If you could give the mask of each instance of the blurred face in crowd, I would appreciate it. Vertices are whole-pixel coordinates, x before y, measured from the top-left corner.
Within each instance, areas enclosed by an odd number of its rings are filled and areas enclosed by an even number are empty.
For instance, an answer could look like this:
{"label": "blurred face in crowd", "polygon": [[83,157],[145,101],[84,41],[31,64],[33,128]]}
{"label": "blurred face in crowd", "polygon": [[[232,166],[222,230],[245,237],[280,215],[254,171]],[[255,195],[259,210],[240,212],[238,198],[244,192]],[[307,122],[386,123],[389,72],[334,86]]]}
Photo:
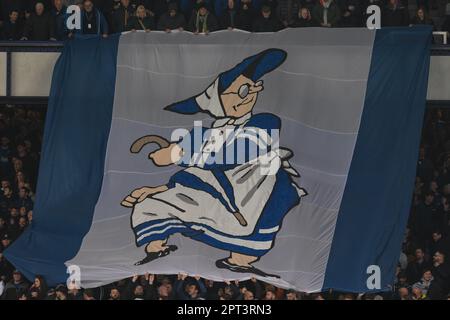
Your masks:
{"label": "blurred face in crowd", "polygon": [[143,296],[144,294],[144,290],[142,286],[140,285],[139,285],[135,287],[134,291],[134,295],[137,296]]}
{"label": "blurred face in crowd", "polygon": [[416,249],[415,254],[415,256],[416,260],[420,261],[424,258],[424,254],[422,249]]}
{"label": "blurred face in crowd", "polygon": [[417,16],[422,20],[424,19],[425,15],[424,11],[423,9],[419,9],[417,12]]}
{"label": "blurred face in crowd", "polygon": [[8,239],[2,239],[2,240],[1,242],[3,247],[5,248],[9,246],[10,242],[10,240]]}
{"label": "blurred face in crowd", "polygon": [[177,12],[175,8],[174,10],[173,8],[169,10],[169,14],[172,18],[173,17],[175,16]]}
{"label": "blurred face in crowd", "polygon": [[297,296],[296,293],[292,292],[288,292],[286,296],[287,300],[297,300]]}
{"label": "blurred face in crowd", "polygon": [[41,15],[43,14],[44,10],[44,5],[41,3],[37,3],[35,7],[36,14],[40,16]]}
{"label": "blurred face in crowd", "polygon": [[24,207],[20,207],[19,210],[19,215],[22,217],[26,217],[27,213],[26,208]]}
{"label": "blurred face in crowd", "polygon": [[193,284],[186,286],[186,292],[192,297],[193,297],[197,296],[198,292],[197,286]]}
{"label": "blurred face in crowd", "polygon": [[422,295],[422,290],[420,288],[416,287],[415,286],[412,290],[412,294],[417,298],[421,297]]}
{"label": "blurred face in crowd", "polygon": [[54,0],[54,4],[57,9],[58,9],[62,8],[63,2],[62,4],[62,0]]}
{"label": "blurred face in crowd", "polygon": [[90,1],[85,1],[83,6],[85,11],[87,12],[91,12],[93,9],[93,3]]}
{"label": "blurred face in crowd", "polygon": [[230,9],[234,9],[234,0],[228,0],[228,8]]}
{"label": "blurred face in crowd", "polygon": [[431,181],[430,184],[430,190],[433,190],[431,191],[436,192],[438,189],[438,185],[436,181]]}
{"label": "blurred face in crowd", "polygon": [[19,197],[24,198],[27,196],[27,192],[25,188],[21,188],[19,191]]}
{"label": "blurred face in crowd", "polygon": [[27,214],[28,221],[31,222],[32,220],[32,214],[33,216],[31,209]]}
{"label": "blurred face in crowd", "polygon": [[120,298],[120,292],[116,289],[112,289],[110,293],[110,297],[115,300]]}
{"label": "blurred face in crowd", "polygon": [[27,222],[26,218],[22,217],[19,219],[19,225],[21,228],[25,228],[27,224]]}
{"label": "blurred face in crowd", "polygon": [[22,276],[19,272],[15,272],[14,274],[13,272],[13,281],[17,283],[21,282],[22,278]]}
{"label": "blurred face in crowd", "polygon": [[300,11],[300,16],[301,18],[306,20],[309,19],[309,10],[306,8],[302,8]]}
{"label": "blurred face in crowd", "polygon": [[[13,22],[13,23],[17,21],[19,16],[19,13],[16,11],[12,11],[9,16],[11,22]],[[8,143],[4,144],[3,140],[4,138],[7,142],[9,140],[5,137],[2,137],[2,145],[8,145],[6,144]]]}
{"label": "blurred face in crowd", "polygon": [[9,187],[5,187],[4,190],[4,195],[8,197],[11,196],[12,192],[11,188],[8,186]]}
{"label": "blurred face in crowd", "polygon": [[129,6],[130,1],[128,0],[121,0],[121,2],[122,6],[127,7]]}
{"label": "blurred face in crowd", "polygon": [[41,282],[39,278],[35,278],[34,282],[34,286],[37,288],[40,288],[41,284]]}
{"label": "blurred face in crowd", "polygon": [[399,289],[398,292],[400,298],[407,298],[409,294],[408,289],[404,287],[403,287]]}
{"label": "blurred face in crowd", "polygon": [[18,212],[16,208],[11,208],[11,209],[10,213],[11,217],[16,218],[18,216]]}
{"label": "blurred face in crowd", "polygon": [[4,189],[8,187],[9,187],[10,183],[9,185],[9,181],[5,180],[3,180],[2,179],[1,184],[2,189]]}
{"label": "blurred face in crowd", "polygon": [[253,292],[252,292],[248,290],[246,290],[243,296],[244,298],[244,300],[254,300],[254,296]]}
{"label": "blurred face in crowd", "polygon": [[270,9],[268,8],[264,8],[262,11],[262,16],[267,19],[268,18],[270,17],[271,13]]}
{"label": "blurred face in crowd", "polygon": [[275,300],[276,297],[274,292],[270,291],[267,291],[265,295],[265,300]]}
{"label": "blurred face in crowd", "polygon": [[439,252],[436,252],[433,257],[433,262],[437,264],[439,264],[439,265],[444,263],[444,259],[445,259],[443,254]]}
{"label": "blurred face in crowd", "polygon": [[23,162],[21,160],[17,159],[14,162],[14,170],[17,172],[22,170],[23,168]]}
{"label": "blurred face in crowd", "polygon": [[138,6],[138,7],[136,11],[136,15],[140,18],[145,18],[146,16],[146,11],[144,6],[142,5]]}
{"label": "blurred face in crowd", "polygon": [[434,196],[431,194],[427,194],[425,198],[425,202],[428,204],[431,204],[434,200]]}
{"label": "blurred face in crowd", "polygon": [[201,16],[205,16],[208,12],[208,11],[205,7],[202,7],[198,10],[200,11],[198,11]]}
{"label": "blurred face in crowd", "polygon": [[439,241],[442,237],[442,234],[438,233],[439,232],[435,232],[432,234],[432,238],[434,242],[435,242]]}
{"label": "blurred face in crowd", "polygon": [[424,272],[423,277],[425,281],[430,281],[432,278],[432,272],[429,270],[428,270]]}

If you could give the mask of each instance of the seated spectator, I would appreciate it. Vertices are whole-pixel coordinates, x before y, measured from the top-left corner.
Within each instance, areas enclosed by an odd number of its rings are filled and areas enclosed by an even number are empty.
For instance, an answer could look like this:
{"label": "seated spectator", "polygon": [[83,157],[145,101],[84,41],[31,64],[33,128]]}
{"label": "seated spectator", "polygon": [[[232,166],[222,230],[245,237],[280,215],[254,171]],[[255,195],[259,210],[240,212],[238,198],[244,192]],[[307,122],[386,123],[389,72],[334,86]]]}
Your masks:
{"label": "seated spectator", "polygon": [[121,5],[118,9],[114,11],[113,16],[113,32],[118,33],[128,31],[130,31],[132,27],[133,17],[135,14],[133,7],[130,3],[130,0],[120,0]]}
{"label": "seated spectator", "polygon": [[316,26],[314,21],[312,18],[310,11],[307,7],[304,7],[299,10],[297,17],[294,20],[293,24],[290,26],[295,28],[300,27],[312,27]]}
{"label": "seated spectator", "polygon": [[28,18],[25,26],[24,35],[21,40],[41,41],[56,40],[55,35],[55,28],[53,19],[50,14],[44,11],[45,9],[44,5],[39,1],[35,6],[35,12]]}
{"label": "seated spectator", "polygon": [[296,291],[292,290],[288,290],[286,293],[286,300],[299,300],[298,297],[298,295]]}
{"label": "seated spectator", "polygon": [[424,252],[421,248],[417,248],[414,253],[414,260],[411,261],[408,265],[406,269],[406,273],[408,281],[408,282],[412,284],[418,282],[422,276],[426,269],[427,269],[431,266],[425,258],[425,256]]}
{"label": "seated spectator", "polygon": [[[84,35],[95,35],[100,36],[107,37],[108,33],[108,26],[105,18],[101,12],[96,8],[94,6],[92,0],[83,0],[83,7],[81,13],[81,31],[75,31],[75,33],[80,33]],[[69,37],[70,37],[74,34],[70,32]]]}
{"label": "seated spectator", "polygon": [[[157,18],[158,19],[167,12],[168,12],[169,8],[169,7],[172,3],[176,3],[177,7],[179,2],[175,0],[153,0],[151,8],[153,13],[154,13]],[[186,9],[189,11],[193,10],[192,9],[192,2],[194,1],[188,0],[189,5],[189,9]],[[179,6],[177,10],[181,11]]]}
{"label": "seated spectator", "polygon": [[136,15],[133,20],[131,24],[131,27],[132,31],[141,30],[148,32],[153,29],[155,28],[154,18],[150,16],[143,5],[139,5],[136,10]]}
{"label": "seated spectator", "polygon": [[425,295],[424,295],[422,290],[420,286],[418,285],[413,285],[412,288],[411,300],[425,300]]}
{"label": "seated spectator", "polygon": [[298,0],[278,0],[278,3],[276,11],[276,15],[278,19],[282,23],[284,27],[287,27],[293,23],[295,19],[300,8],[300,4]]}
{"label": "seated spectator", "polygon": [[14,270],[12,280],[8,282],[5,286],[4,291],[2,298],[5,300],[17,300],[21,294],[26,293],[28,289],[28,285],[24,280],[22,275],[18,270]]}
{"label": "seated spectator", "polygon": [[191,18],[188,24],[188,29],[192,32],[197,34],[200,33],[208,34],[210,32],[218,30],[218,23],[216,18],[208,9],[205,3],[201,2],[197,7],[197,12],[191,16]]}
{"label": "seated spectator", "polygon": [[67,298],[68,290],[66,286],[59,284],[55,289],[55,300],[68,300]]}
{"label": "seated spectator", "polygon": [[236,27],[239,29],[247,31],[251,31],[252,27],[252,23],[254,18],[254,13],[252,4],[252,0],[241,0],[239,8],[237,14],[237,18]]}
{"label": "seated spectator", "polygon": [[227,2],[227,6],[223,11],[222,9],[222,13],[219,17],[219,21],[220,27],[222,29],[232,29],[236,28],[237,24],[237,10],[235,2],[235,0],[228,0]]}
{"label": "seated spectator", "polygon": [[51,12],[52,16],[53,16],[55,28],[55,36],[58,41],[62,41],[67,39],[67,37],[68,31],[66,26],[67,8],[63,3],[63,0],[54,0],[53,6]]}
{"label": "seated spectator", "polygon": [[409,291],[407,287],[400,287],[397,291],[397,299],[400,300],[410,300],[410,296]]}
{"label": "seated spectator", "polygon": [[276,17],[272,15],[271,9],[269,6],[263,5],[260,16],[256,18],[253,24],[253,32],[275,32],[281,29],[281,24]]}
{"label": "seated spectator", "polygon": [[340,21],[341,14],[338,6],[334,0],[320,0],[313,9],[312,16],[314,20],[319,26],[324,27],[336,27]]}
{"label": "seated spectator", "polygon": [[29,289],[28,291],[28,295],[31,299],[36,300],[42,300],[46,298],[47,296],[47,286],[45,281],[43,277],[39,275],[37,275],[33,283]]}
{"label": "seated spectator", "polygon": [[184,16],[180,13],[178,12],[178,8],[177,4],[173,2],[174,3],[170,3],[168,7],[168,11],[161,16],[158,22],[157,29],[169,32],[172,30],[176,30],[177,29],[181,31],[184,29],[185,25],[185,20]]}
{"label": "seated spectator", "polygon": [[382,27],[401,26],[405,26],[409,25],[409,17],[408,10],[401,4],[399,0],[389,0],[388,4],[382,12]]}
{"label": "seated spectator", "polygon": [[96,300],[93,294],[93,291],[90,289],[85,289],[83,293],[83,300]]}
{"label": "seated spectator", "polygon": [[341,0],[339,3],[342,15],[340,23],[341,27],[359,27],[363,26],[361,6],[360,0]]}
{"label": "seated spectator", "polygon": [[431,285],[434,278],[432,274],[431,270],[427,269],[428,270],[425,270],[421,279],[421,280],[413,284],[413,288],[416,287],[420,288],[422,292],[422,293],[426,298],[427,294],[427,293]]}
{"label": "seated spectator", "polygon": [[434,21],[429,16],[425,8],[421,7],[416,11],[416,15],[411,19],[411,25],[428,25],[433,26],[433,31],[435,28]]}
{"label": "seated spectator", "polygon": [[[3,23],[2,39],[10,41],[15,41],[20,40],[23,34],[23,25],[19,19],[19,12],[16,10],[14,10],[9,13],[9,19]],[[6,160],[2,157],[0,161],[4,161]],[[3,142],[1,148],[3,148]]]}

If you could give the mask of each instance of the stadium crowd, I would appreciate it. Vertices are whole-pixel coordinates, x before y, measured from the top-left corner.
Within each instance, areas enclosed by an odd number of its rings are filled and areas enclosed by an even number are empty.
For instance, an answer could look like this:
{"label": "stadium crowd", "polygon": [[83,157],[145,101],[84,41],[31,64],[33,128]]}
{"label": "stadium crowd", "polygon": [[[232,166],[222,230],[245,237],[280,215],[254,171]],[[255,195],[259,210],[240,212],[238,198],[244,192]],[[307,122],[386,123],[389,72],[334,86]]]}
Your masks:
{"label": "stadium crowd", "polygon": [[45,113],[44,108],[10,107],[2,106],[0,110],[0,175],[1,183],[0,206],[0,299],[26,300],[31,299],[59,300],[72,299],[78,300],[169,299],[196,300],[201,299],[246,300],[261,299],[316,300],[339,299],[343,300],[370,299],[422,300],[427,299],[450,299],[450,190],[450,109],[429,109],[426,114],[417,168],[417,176],[414,190],[410,217],[397,269],[395,280],[389,291],[373,294],[362,295],[329,291],[321,293],[309,294],[280,289],[255,279],[222,283],[185,275],[156,275],[148,274],[131,277],[103,287],[92,289],[80,289],[62,284],[52,288],[47,287],[45,279],[38,275],[33,279],[27,279],[6,260],[2,253],[23,231],[32,222],[34,198]]}
{"label": "stadium crowd", "polygon": [[[368,6],[375,4],[381,7],[382,26],[404,26],[421,24],[432,25],[434,29],[450,32],[450,5],[449,0],[267,0],[1,0],[0,5],[0,37],[4,40],[23,40],[42,41],[55,40],[62,41],[77,34],[90,34],[106,36],[112,33],[137,30],[153,31],[158,30],[169,32],[173,30],[186,30],[196,33],[207,33],[223,29],[239,29],[254,32],[273,32],[289,27],[357,27],[364,26],[367,19],[366,10]],[[81,9],[81,29],[73,31],[68,30],[66,24],[68,17],[66,11],[67,5],[79,5]]]}

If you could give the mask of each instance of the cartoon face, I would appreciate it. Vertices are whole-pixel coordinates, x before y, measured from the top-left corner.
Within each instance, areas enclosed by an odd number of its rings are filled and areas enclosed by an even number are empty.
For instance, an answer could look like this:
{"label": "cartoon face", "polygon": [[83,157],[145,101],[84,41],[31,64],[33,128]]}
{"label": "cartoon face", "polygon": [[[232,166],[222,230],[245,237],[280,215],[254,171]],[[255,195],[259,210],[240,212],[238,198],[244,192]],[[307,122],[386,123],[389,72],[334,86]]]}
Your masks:
{"label": "cartoon face", "polygon": [[263,87],[263,83],[261,80],[256,82],[242,75],[237,78],[232,83],[220,96],[224,112],[226,116],[231,117],[237,118],[241,117],[250,112],[251,112],[256,103],[258,94],[260,92],[264,89]]}

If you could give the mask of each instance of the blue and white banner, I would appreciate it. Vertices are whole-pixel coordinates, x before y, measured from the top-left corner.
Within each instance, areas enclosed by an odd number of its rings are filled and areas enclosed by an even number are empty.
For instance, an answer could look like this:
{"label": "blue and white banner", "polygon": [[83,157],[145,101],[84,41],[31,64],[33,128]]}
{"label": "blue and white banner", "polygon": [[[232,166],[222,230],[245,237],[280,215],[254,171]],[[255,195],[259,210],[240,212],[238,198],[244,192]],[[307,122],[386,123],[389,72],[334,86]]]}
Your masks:
{"label": "blue and white banner", "polygon": [[41,273],[53,284],[67,281],[67,267],[74,266],[83,287],[95,287],[138,274],[175,274],[181,272],[214,280],[242,280],[254,277],[285,288],[314,292],[330,288],[355,292],[388,289],[393,280],[410,206],[427,88],[431,29],[426,27],[380,29],[289,29],[276,33],[251,34],[239,31],[221,31],[204,36],[187,33],[128,33],[104,39],[75,40],[67,43],[55,67],[48,111],[33,223],[5,253],[6,257],[29,278]]}

